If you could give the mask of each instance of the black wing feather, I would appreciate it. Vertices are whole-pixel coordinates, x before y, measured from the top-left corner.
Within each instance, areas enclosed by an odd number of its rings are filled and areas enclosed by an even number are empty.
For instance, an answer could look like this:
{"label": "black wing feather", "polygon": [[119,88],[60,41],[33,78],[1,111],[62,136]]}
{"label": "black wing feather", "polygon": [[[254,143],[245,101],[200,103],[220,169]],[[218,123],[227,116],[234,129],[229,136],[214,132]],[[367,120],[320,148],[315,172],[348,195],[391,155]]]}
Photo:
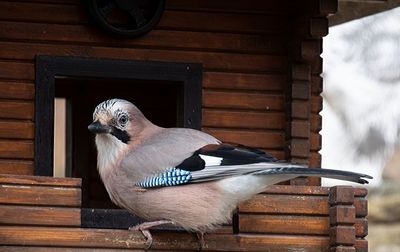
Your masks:
{"label": "black wing feather", "polygon": [[204,155],[222,158],[221,165],[239,165],[256,163],[265,162],[274,162],[278,161],[275,157],[260,150],[248,147],[241,145],[237,147],[225,144],[220,145],[207,145],[193,153],[193,155],[186,159],[180,164],[176,167],[189,171],[197,171],[201,170],[205,168],[205,161],[198,155]]}

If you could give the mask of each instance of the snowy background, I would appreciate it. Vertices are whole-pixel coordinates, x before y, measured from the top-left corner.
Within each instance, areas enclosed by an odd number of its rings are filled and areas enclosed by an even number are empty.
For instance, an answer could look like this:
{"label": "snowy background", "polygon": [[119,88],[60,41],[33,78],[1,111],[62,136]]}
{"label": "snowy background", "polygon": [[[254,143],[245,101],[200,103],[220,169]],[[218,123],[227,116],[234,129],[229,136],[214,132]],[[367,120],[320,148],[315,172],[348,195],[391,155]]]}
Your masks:
{"label": "snowy background", "polygon": [[[323,75],[324,79],[324,108],[321,114],[323,119],[322,136],[322,167],[355,171],[370,174],[375,178],[371,183],[374,187],[380,184],[383,170],[386,166],[395,173],[400,172],[395,161],[389,165],[387,161],[394,158],[395,149],[399,147],[400,131],[400,8],[392,10],[331,27],[328,36],[324,38],[324,71]],[[337,184],[337,181],[329,180],[323,180],[324,185]]]}

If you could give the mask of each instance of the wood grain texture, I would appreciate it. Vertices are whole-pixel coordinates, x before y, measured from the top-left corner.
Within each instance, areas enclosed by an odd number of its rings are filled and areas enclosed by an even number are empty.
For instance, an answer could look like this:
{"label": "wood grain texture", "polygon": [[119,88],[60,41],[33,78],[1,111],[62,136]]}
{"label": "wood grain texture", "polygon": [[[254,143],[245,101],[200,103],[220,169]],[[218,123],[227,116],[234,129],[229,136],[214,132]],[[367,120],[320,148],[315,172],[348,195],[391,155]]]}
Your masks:
{"label": "wood grain texture", "polygon": [[143,47],[152,48],[156,47],[192,50],[211,50],[222,51],[245,52],[259,53],[284,54],[286,50],[284,37],[275,35],[258,35],[202,32],[154,30],[145,36],[140,37],[133,40],[122,40],[108,35],[99,30],[87,25],[73,25],[43,24],[24,22],[14,22],[0,21],[0,37],[5,37],[12,39],[26,41],[60,42],[76,44],[86,43],[93,45],[103,45],[123,47]]}
{"label": "wood grain texture", "polygon": [[283,74],[249,74],[237,73],[215,72],[205,72],[203,75],[203,87],[206,88],[222,89],[226,89],[233,90],[231,89],[253,90],[276,91],[282,91],[286,82],[287,77]]}
{"label": "wood grain texture", "polygon": [[239,228],[240,232],[251,233],[285,234],[304,234],[311,235],[309,234],[322,235],[328,235],[330,225],[328,217],[304,216],[278,215],[272,215],[264,216],[266,215],[243,214],[239,214]]}
{"label": "wood grain texture", "polygon": [[[24,244],[30,246],[45,246],[49,244],[53,246],[105,248],[116,248],[143,249],[145,240],[142,234],[136,231],[118,230],[66,228],[17,227],[0,227],[0,243],[6,245],[11,245]],[[307,251],[328,251],[328,245],[329,241],[328,237],[314,236],[272,235],[259,236],[255,235],[236,235],[206,234],[204,251],[265,251],[266,246],[272,251],[288,251],[302,249],[307,249]],[[167,232],[169,233],[157,232],[153,232],[154,241],[152,249],[162,249],[175,251],[188,250],[198,250],[198,241],[194,234]]]}
{"label": "wood grain texture", "polygon": [[80,209],[76,208],[54,207],[21,206],[9,205],[0,205],[0,225],[22,225],[26,226],[28,225],[51,226],[71,226],[80,227],[81,221]]}
{"label": "wood grain texture", "polygon": [[286,123],[286,119],[284,113],[272,113],[250,112],[233,111],[225,110],[221,110],[203,109],[203,114],[202,119],[203,127],[216,127],[231,128],[264,129],[284,129]]}
{"label": "wood grain texture", "polygon": [[298,195],[261,194],[255,196],[250,200],[243,203],[239,206],[239,212],[244,213],[283,214],[292,214],[315,215],[328,215],[329,211],[329,204],[327,201],[327,197],[318,196],[308,197],[310,196]]}
{"label": "wood grain texture", "polygon": [[234,144],[240,144],[249,146],[257,148],[282,148],[284,145],[284,132],[268,132],[260,131],[238,130],[231,130],[208,128],[203,128],[204,131],[212,135],[217,138],[223,142]]}
{"label": "wood grain texture", "polygon": [[0,121],[0,138],[17,139],[33,139],[34,137],[34,124],[33,122],[25,121]]}
{"label": "wood grain texture", "polygon": [[[196,31],[203,31],[207,26],[207,30],[221,32],[259,33],[282,33],[286,31],[281,27],[286,27],[287,20],[284,15],[276,16],[247,14],[243,13],[220,13],[218,16],[208,12],[196,12],[196,16],[190,11],[183,11],[165,10],[159,24],[157,26],[158,29],[168,29]],[[2,20],[23,22],[28,20],[33,22],[42,23],[65,24],[89,24],[89,18],[83,6],[81,5],[71,5],[38,3],[9,2],[0,2],[0,16]],[[280,26],[275,25],[277,22]]]}
{"label": "wood grain texture", "polygon": [[6,175],[0,174],[0,184],[24,185],[29,186],[46,186],[65,187],[80,188],[82,184],[82,182],[80,178],[59,178],[39,176],[30,176],[10,175]]}
{"label": "wood grain texture", "polygon": [[33,175],[34,164],[33,161],[25,160],[5,159],[0,159],[0,174],[5,174],[26,175]]}
{"label": "wood grain texture", "polygon": [[208,90],[203,90],[203,107],[210,108],[225,108],[248,109],[264,111],[282,111],[284,108],[284,99],[282,95],[272,95],[260,93],[250,93],[232,92],[228,92]]}
{"label": "wood grain texture", "polygon": [[[0,61],[0,78],[8,79],[21,80],[34,80],[35,73],[34,72],[34,66],[32,63],[14,62]],[[7,50],[12,50],[4,54],[11,55],[12,55],[15,48],[10,48]],[[2,55],[4,51],[5,50],[0,50],[0,55]]]}
{"label": "wood grain texture", "polygon": [[33,83],[29,82],[25,82],[5,81],[0,81],[0,98],[7,99],[26,99],[30,100],[34,99],[35,92]]}
{"label": "wood grain texture", "polygon": [[34,109],[34,104],[33,102],[21,101],[14,101],[0,100],[0,118],[15,119],[27,119],[31,120],[33,119]]}
{"label": "wood grain texture", "polygon": [[[272,55],[238,54],[230,53],[185,51],[154,49],[128,48],[120,48],[97,46],[88,47],[80,45],[47,44],[41,43],[0,42],[0,47],[4,48],[0,52],[0,58],[24,60],[33,60],[36,55],[40,54],[45,55],[89,57],[140,60],[167,61],[172,62],[203,63],[204,68],[208,70],[212,69],[217,70],[244,71],[254,71],[258,72],[267,71],[274,71],[281,72],[286,69],[287,61],[286,56]],[[33,72],[33,68],[29,71]],[[0,77],[2,76],[0,71]]]}
{"label": "wood grain texture", "polygon": [[21,141],[4,140],[0,139],[0,158],[19,159],[17,158],[24,159],[33,159],[34,157],[34,145],[33,141],[23,140],[25,141],[19,140]]}
{"label": "wood grain texture", "polygon": [[76,188],[60,187],[38,186],[14,185],[4,184],[0,184],[0,203],[9,204],[14,204],[42,206],[71,206],[76,207],[80,206],[81,202],[81,190]]}

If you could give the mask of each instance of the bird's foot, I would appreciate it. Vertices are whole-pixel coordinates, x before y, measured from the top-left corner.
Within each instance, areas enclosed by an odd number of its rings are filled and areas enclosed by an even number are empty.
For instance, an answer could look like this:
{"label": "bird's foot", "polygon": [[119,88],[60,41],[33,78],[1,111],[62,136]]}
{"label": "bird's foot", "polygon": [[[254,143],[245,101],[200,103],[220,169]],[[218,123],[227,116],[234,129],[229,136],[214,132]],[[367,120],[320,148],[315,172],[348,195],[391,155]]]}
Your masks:
{"label": "bird's foot", "polygon": [[199,243],[199,251],[203,251],[202,250],[205,246],[204,236],[204,232],[202,232],[198,231],[197,233],[196,231],[196,235]]}
{"label": "bird's foot", "polygon": [[129,228],[129,230],[134,231],[141,231],[144,236],[145,236],[146,240],[146,250],[150,248],[152,246],[153,240],[152,236],[149,230],[150,228],[161,225],[166,224],[175,224],[171,221],[165,220],[161,220],[159,221],[149,222],[145,222]]}

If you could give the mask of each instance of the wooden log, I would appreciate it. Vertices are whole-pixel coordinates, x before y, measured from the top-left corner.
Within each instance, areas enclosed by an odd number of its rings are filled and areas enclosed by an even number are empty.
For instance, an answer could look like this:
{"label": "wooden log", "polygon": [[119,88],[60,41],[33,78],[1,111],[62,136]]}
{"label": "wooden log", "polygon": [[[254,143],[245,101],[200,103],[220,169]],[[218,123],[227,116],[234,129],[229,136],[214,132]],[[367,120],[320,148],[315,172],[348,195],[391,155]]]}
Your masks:
{"label": "wooden log", "polygon": [[300,120],[293,120],[291,123],[291,136],[295,138],[306,138],[306,139],[310,137],[310,124],[308,121]]}
{"label": "wooden log", "polygon": [[17,139],[30,139],[30,140],[34,138],[34,123],[27,121],[12,121],[6,120],[8,121],[0,121],[0,138]]}
{"label": "wooden log", "polygon": [[[10,226],[8,227],[0,227],[0,244],[9,245],[16,245],[23,244],[27,246],[45,246],[50,244],[56,247],[64,246],[68,247],[97,248],[116,248],[143,249],[145,246],[145,240],[142,234],[138,231],[116,230],[92,229],[66,228],[16,227]],[[266,246],[272,252],[305,249],[308,251],[327,251],[329,241],[327,237],[315,236],[310,235],[306,236],[284,235],[237,235],[205,234],[205,242],[204,251],[265,251]],[[194,234],[167,232],[153,232],[154,241],[152,247],[155,250],[159,249],[176,251],[187,250],[197,250],[199,245],[197,239]]]}
{"label": "wooden log", "polygon": [[[276,113],[246,112],[225,110],[203,109],[203,113],[202,118],[203,127],[216,127],[231,128],[264,129],[284,129],[286,123],[286,119],[284,113]],[[1,123],[0,125],[0,134],[1,132]]]}
{"label": "wooden log", "polygon": [[34,110],[34,106],[33,102],[21,101],[9,101],[1,100],[0,103],[0,118],[15,119],[33,119]]}
{"label": "wooden log", "polygon": [[33,175],[34,163],[33,161],[25,160],[5,159],[1,159],[0,162],[0,174],[5,174],[26,175]]}
{"label": "wooden log", "polygon": [[356,231],[355,225],[356,215],[356,209],[353,205],[354,201],[354,189],[349,186],[336,186],[331,188],[330,189],[329,197],[330,211],[330,247],[331,251],[355,251]]}
{"label": "wooden log", "polygon": [[77,188],[61,187],[37,186],[18,185],[6,184],[0,184],[0,203],[7,204],[25,205],[48,206],[66,206],[79,207],[81,204],[81,190]]}
{"label": "wooden log", "polygon": [[[282,33],[286,30],[281,28],[287,24],[287,19],[285,15],[260,15],[236,13],[220,13],[216,15],[212,12],[198,12],[186,11],[165,10],[163,14],[162,18],[156,28],[161,29],[199,31],[207,30],[217,32],[254,33]],[[11,2],[0,2],[0,16],[3,20],[24,22],[27,21],[38,23],[73,24],[89,24],[89,17],[84,6],[69,5],[61,4],[33,3]]]}
{"label": "wooden log", "polygon": [[7,99],[24,99],[33,100],[35,96],[35,92],[33,83],[29,82],[25,82],[5,81],[0,81],[0,98]]}
{"label": "wooden log", "polygon": [[[34,80],[35,76],[34,69],[34,65],[31,63],[20,62],[16,62],[0,61],[0,78],[6,79],[23,80]],[[1,53],[4,50],[0,50],[0,54],[3,54]]]}
{"label": "wooden log", "polygon": [[58,207],[47,207],[27,206],[5,205],[0,205],[0,224],[5,225],[21,225],[25,226],[29,225],[50,226],[70,226],[81,227],[81,218],[80,209],[76,208]]}
{"label": "wooden log", "polygon": [[284,132],[268,131],[261,131],[239,130],[232,130],[209,128],[203,128],[203,132],[204,131],[210,134],[224,142],[234,144],[241,144],[256,148],[282,148],[284,145]]}
{"label": "wooden log", "polygon": [[[326,196],[316,196],[294,195],[265,194],[260,194],[255,196],[250,200],[243,203],[239,206],[239,213],[277,214],[314,215],[329,215],[329,204]],[[300,186],[293,186],[294,188],[298,188]]]}
{"label": "wooden log", "polygon": [[257,233],[280,234],[288,234],[292,235],[296,234],[317,235],[325,235],[329,234],[329,230],[330,226],[328,217],[310,216],[303,216],[281,215],[272,215],[264,216],[266,215],[244,214],[239,214],[239,231],[246,233]]}
{"label": "wooden log", "polygon": [[297,99],[306,100],[310,99],[311,94],[310,91],[310,83],[307,81],[299,81],[295,80],[292,84],[292,99]]}
{"label": "wooden log", "polygon": [[178,50],[203,50],[226,51],[254,53],[285,54],[286,48],[285,37],[280,35],[237,34],[206,32],[178,31],[164,30],[152,30],[152,32],[134,40],[123,40],[112,37],[98,29],[93,29],[93,26],[81,25],[41,24],[37,23],[0,21],[0,37],[21,41],[56,42],[78,44],[84,43],[88,45],[103,45],[123,47],[139,47],[152,48],[156,47],[165,48],[174,48]]}
{"label": "wooden log", "polygon": [[[2,49],[0,52],[0,58],[6,59],[33,60],[35,56],[39,54],[63,56],[95,57],[119,59],[164,61],[173,62],[202,63],[206,70],[228,70],[242,72],[282,72],[286,70],[287,66],[287,56],[271,55],[239,54],[220,52],[186,51],[155,49],[127,48],[119,48],[96,46],[71,45],[55,44],[33,43],[7,42],[0,42]],[[33,66],[29,73],[33,73]],[[0,71],[0,78],[4,75]]]}
{"label": "wooden log", "polygon": [[82,184],[82,182],[80,178],[59,178],[39,176],[26,176],[8,175],[0,174],[0,185],[3,184],[16,185],[39,186],[44,186],[65,187],[80,188]]}
{"label": "wooden log", "polygon": [[231,92],[227,92],[208,90],[203,90],[203,107],[208,108],[245,109],[257,110],[262,111],[283,111],[284,107],[284,99],[282,95],[272,95],[260,93],[253,93]]}
{"label": "wooden log", "polygon": [[292,67],[292,79],[294,80],[298,80],[309,81],[311,77],[311,70],[309,65],[307,64],[293,64]]}
{"label": "wooden log", "polygon": [[0,138],[0,158],[19,159],[17,158],[26,159],[33,159],[34,157],[34,145],[33,141],[27,140],[1,140]]}
{"label": "wooden log", "polygon": [[203,88],[230,89],[228,90],[237,89],[252,90],[275,91],[283,91],[283,87],[285,86],[287,80],[285,74],[251,74],[235,73],[213,72],[203,72]]}
{"label": "wooden log", "polygon": [[293,138],[291,142],[290,151],[292,157],[297,157],[308,158],[310,154],[310,143],[309,139],[303,139]]}

